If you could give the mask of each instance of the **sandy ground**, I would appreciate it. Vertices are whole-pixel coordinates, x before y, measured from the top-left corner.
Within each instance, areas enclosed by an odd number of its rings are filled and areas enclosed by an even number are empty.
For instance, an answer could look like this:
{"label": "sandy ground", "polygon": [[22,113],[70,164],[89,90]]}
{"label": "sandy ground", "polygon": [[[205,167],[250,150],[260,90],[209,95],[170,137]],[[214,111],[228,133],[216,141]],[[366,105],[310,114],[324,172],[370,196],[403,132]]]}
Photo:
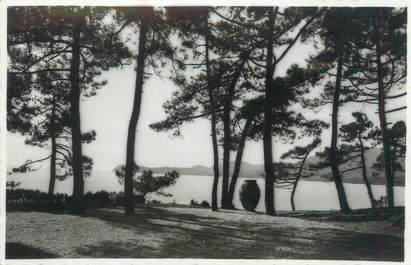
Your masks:
{"label": "sandy ground", "polygon": [[208,209],[197,208],[157,207],[153,208],[137,208],[134,216],[125,216],[120,209],[103,209],[94,211],[82,216],[33,212],[7,212],[6,231],[6,242],[16,243],[31,247],[55,257],[70,258],[112,258],[116,257],[127,258],[278,258],[323,259],[386,260],[399,261],[403,259],[403,232],[401,228],[395,227],[388,221],[382,222],[377,220],[364,222],[333,222],[281,216],[273,217],[252,212],[236,211],[212,212]]}

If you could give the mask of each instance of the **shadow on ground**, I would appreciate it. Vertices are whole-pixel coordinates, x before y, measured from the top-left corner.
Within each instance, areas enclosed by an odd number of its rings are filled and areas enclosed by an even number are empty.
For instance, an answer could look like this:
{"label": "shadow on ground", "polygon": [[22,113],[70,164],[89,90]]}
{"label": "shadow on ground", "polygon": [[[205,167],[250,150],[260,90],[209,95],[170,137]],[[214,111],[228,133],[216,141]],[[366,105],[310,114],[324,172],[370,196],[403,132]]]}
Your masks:
{"label": "shadow on ground", "polygon": [[7,242],[5,247],[6,251],[6,259],[43,259],[52,258],[56,258],[59,257],[51,253],[49,253],[41,249],[19,243],[13,242]]}
{"label": "shadow on ground", "polygon": [[[146,239],[142,240],[138,237],[132,242],[105,241],[100,244],[77,248],[79,254],[95,258],[210,258],[231,259],[235,258],[248,259],[326,259],[403,261],[403,239],[397,236],[363,233],[327,228],[298,227],[289,225],[275,225],[275,216],[272,223],[263,223],[255,224],[248,222],[235,222],[213,217],[206,217],[169,211],[161,208],[143,208],[137,210],[134,215],[126,216],[119,211],[99,210],[90,213],[86,216],[106,221],[113,225],[133,231],[137,234]],[[144,242],[147,238],[158,243],[158,248]]]}

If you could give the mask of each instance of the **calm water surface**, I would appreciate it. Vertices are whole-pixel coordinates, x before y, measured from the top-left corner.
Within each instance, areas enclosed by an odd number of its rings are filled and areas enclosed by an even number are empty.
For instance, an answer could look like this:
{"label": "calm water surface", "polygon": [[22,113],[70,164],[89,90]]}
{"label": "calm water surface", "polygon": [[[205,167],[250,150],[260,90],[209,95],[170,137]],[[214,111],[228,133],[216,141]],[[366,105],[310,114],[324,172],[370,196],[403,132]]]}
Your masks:
{"label": "calm water surface", "polygon": [[[297,210],[324,210],[339,209],[337,193],[333,182],[319,182],[301,181],[298,186],[295,196],[295,204]],[[193,199],[199,202],[204,200],[211,202],[212,177],[208,176],[202,176],[182,175],[177,181],[175,185],[164,190],[164,191],[173,195],[170,197],[166,197],[155,195],[149,195],[147,199],[155,199],[164,202],[174,202],[180,204],[189,204],[190,200]],[[118,182],[113,172],[96,172],[90,177],[85,179],[85,191],[97,191],[101,190],[112,191],[122,191],[123,187]],[[21,181],[21,188],[39,189],[46,192],[48,188],[48,176],[43,172],[35,172],[28,174],[15,174],[7,179]],[[344,184],[350,206],[354,209],[371,207],[366,191],[365,185],[359,184]],[[281,189],[275,188],[275,197],[276,209],[281,210],[291,210],[290,197],[291,190]],[[56,186],[56,192],[65,193],[71,193],[72,189],[72,177],[64,181],[57,181]],[[264,211],[264,179],[256,179],[260,188],[261,196],[256,211]],[[395,205],[404,205],[404,187],[395,187]],[[239,190],[245,179],[239,177],[234,198],[234,206],[238,208],[243,209],[239,200]],[[381,185],[372,185],[375,199],[385,195],[385,186]],[[221,179],[219,185],[219,195],[221,190]]]}

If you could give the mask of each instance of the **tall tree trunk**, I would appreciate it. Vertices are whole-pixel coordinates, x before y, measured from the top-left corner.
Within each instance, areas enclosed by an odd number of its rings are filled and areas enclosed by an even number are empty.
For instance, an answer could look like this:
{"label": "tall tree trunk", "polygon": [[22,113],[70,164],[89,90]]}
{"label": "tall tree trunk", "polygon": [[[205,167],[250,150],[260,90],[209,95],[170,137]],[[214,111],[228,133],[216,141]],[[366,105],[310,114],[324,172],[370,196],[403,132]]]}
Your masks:
{"label": "tall tree trunk", "polygon": [[54,193],[56,176],[56,143],[55,122],[55,114],[56,110],[55,101],[55,96],[53,96],[52,111],[50,122],[50,129],[51,147],[50,168],[50,178],[49,183],[48,194],[51,202],[52,197]]}
{"label": "tall tree trunk", "polygon": [[391,160],[391,173],[392,171],[391,175],[393,180],[393,184],[395,180],[395,175],[396,167],[395,163],[396,159],[396,143],[397,139],[392,139],[392,143],[393,147],[392,145]]}
{"label": "tall tree trunk", "polygon": [[275,215],[274,196],[274,173],[273,166],[272,143],[272,113],[273,83],[273,76],[275,69],[275,65],[273,62],[273,41],[274,19],[274,11],[272,7],[269,7],[268,14],[268,39],[266,49],[267,49],[266,66],[265,87],[264,110],[263,144],[264,157],[265,179],[265,201],[266,213],[269,215]]}
{"label": "tall tree trunk", "polygon": [[143,18],[140,24],[139,43],[137,60],[136,73],[135,92],[132,112],[129,123],[127,141],[126,163],[125,174],[124,190],[125,194],[125,213],[130,214],[134,213],[134,205],[133,182],[134,171],[136,163],[134,158],[135,154],[135,150],[136,132],[138,121],[140,113],[141,101],[143,90],[144,76],[144,72],[146,53],[146,42],[148,27],[147,23]]}
{"label": "tall tree trunk", "polygon": [[337,67],[336,80],[334,92],[332,111],[332,124],[330,152],[329,156],[330,164],[338,196],[340,207],[342,211],[350,211],[340,173],[338,168],[337,153],[338,122],[338,115],[340,100],[339,101],[341,86],[341,82],[343,59],[344,54],[343,50],[345,45],[342,44],[341,41],[337,41],[337,51],[338,55],[337,62]]}
{"label": "tall tree trunk", "polygon": [[216,125],[217,121],[216,114],[216,109],[214,97],[214,88],[211,73],[211,67],[209,57],[209,36],[210,34],[208,26],[208,12],[206,18],[205,24],[206,22],[205,46],[206,52],[206,61],[207,83],[207,87],[209,96],[211,112],[211,131],[213,150],[213,163],[214,175],[212,189],[211,199],[212,203],[212,211],[218,211],[217,198],[217,192],[219,177],[219,161],[218,146]]}
{"label": "tall tree trunk", "polygon": [[228,197],[229,173],[230,175],[230,163],[231,141],[231,116],[232,94],[230,90],[226,97],[223,112],[223,129],[224,133],[223,146],[223,171],[222,186],[221,207],[224,209],[230,208]]}
{"label": "tall tree trunk", "polygon": [[247,58],[241,54],[240,57],[241,63],[238,67],[233,76],[233,78],[228,88],[228,92],[226,96],[224,105],[223,114],[223,128],[224,132],[223,155],[223,169],[222,192],[222,198],[221,202],[222,208],[227,209],[233,208],[232,202],[229,195],[229,185],[230,163],[230,155],[232,142],[231,131],[231,111],[233,99],[235,93],[235,89],[238,79],[240,78],[241,72],[247,60]]}
{"label": "tall tree trunk", "polygon": [[361,160],[361,164],[362,170],[363,180],[366,186],[367,192],[368,195],[371,203],[372,208],[376,208],[376,205],[372,190],[371,186],[368,180],[366,165],[365,155],[365,150],[362,142],[361,137],[358,137],[360,144],[360,149],[361,155],[360,153]]}
{"label": "tall tree trunk", "polygon": [[292,211],[295,211],[295,202],[294,200],[295,194],[299,180],[300,180],[304,166],[306,160],[311,151],[311,149],[304,157],[299,168],[299,170],[297,174],[297,177],[293,184],[293,188],[291,194],[290,200],[292,208]]}
{"label": "tall tree trunk", "polygon": [[294,199],[296,190],[300,177],[300,176],[299,174],[293,184],[292,193],[291,191],[290,201],[292,209],[292,211],[295,211],[296,210],[295,205],[295,201]]}
{"label": "tall tree trunk", "polygon": [[389,208],[394,206],[394,185],[393,178],[391,172],[391,166],[389,138],[387,127],[385,108],[384,73],[381,58],[383,54],[384,36],[384,19],[383,8],[381,8],[379,12],[378,18],[378,22],[376,47],[377,59],[378,91],[378,111],[381,131],[382,135],[383,149],[383,156],[384,170],[386,181],[386,194]]}
{"label": "tall tree trunk", "polygon": [[233,209],[234,208],[233,201],[234,194],[236,185],[238,178],[241,166],[242,160],[243,151],[245,146],[246,141],[249,128],[250,127],[252,122],[252,118],[251,117],[247,119],[245,124],[241,135],[237,152],[235,161],[234,168],[228,192],[228,198],[229,208]]}
{"label": "tall tree trunk", "polygon": [[82,17],[79,16],[78,21],[74,27],[73,33],[72,57],[70,74],[71,88],[70,100],[71,106],[71,115],[72,137],[72,159],[73,179],[74,183],[73,188],[72,211],[77,212],[83,212],[84,210],[83,200],[84,190],[84,183],[82,165],[81,127],[80,126],[80,97],[81,93],[80,88],[80,81],[79,76],[80,72],[80,38],[82,27]]}

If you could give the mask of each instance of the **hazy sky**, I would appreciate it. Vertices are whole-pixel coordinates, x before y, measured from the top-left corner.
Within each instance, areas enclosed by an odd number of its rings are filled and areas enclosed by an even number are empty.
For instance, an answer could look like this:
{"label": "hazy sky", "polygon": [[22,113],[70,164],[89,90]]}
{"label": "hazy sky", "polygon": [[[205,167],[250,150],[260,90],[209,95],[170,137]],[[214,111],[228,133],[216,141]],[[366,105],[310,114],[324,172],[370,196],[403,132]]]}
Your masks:
{"label": "hazy sky", "polygon": [[[141,114],[138,126],[136,148],[136,164],[147,166],[173,166],[212,165],[212,151],[209,120],[203,119],[183,126],[182,132],[183,138],[172,138],[170,133],[164,132],[159,133],[152,130],[148,127],[149,124],[162,120],[165,116],[162,105],[169,98],[175,87],[169,80],[152,77],[144,85]],[[108,85],[100,90],[96,96],[84,99],[81,103],[82,132],[93,129],[97,132],[97,140],[89,144],[83,144],[84,153],[94,159],[94,170],[112,170],[115,166],[125,163],[127,129],[131,111],[134,92],[135,73],[133,67],[129,66],[123,69],[114,69],[103,74],[103,78],[108,79]],[[49,150],[30,147],[24,145],[24,137],[8,133],[8,166],[17,166],[28,159],[38,159],[48,154]],[[311,49],[300,45],[293,48],[288,56],[277,69],[277,74],[283,74],[291,63],[303,64]],[[243,161],[248,163],[263,164],[262,142],[248,141],[244,153]],[[350,121],[351,112],[356,108],[361,110],[362,104],[343,107],[340,113],[340,122]],[[282,153],[286,152],[291,146],[274,142],[274,157],[277,161]],[[378,125],[375,105],[371,106],[365,105],[362,110],[366,112],[373,121]],[[329,122],[331,110],[327,105],[316,116]],[[393,114],[388,114],[388,121],[401,119],[405,120],[405,111]],[[323,144],[329,144],[329,130],[323,133]],[[397,100],[396,106],[405,105],[405,98]],[[235,160],[234,152],[230,159]],[[43,167],[47,167],[48,163],[44,163]]]}

